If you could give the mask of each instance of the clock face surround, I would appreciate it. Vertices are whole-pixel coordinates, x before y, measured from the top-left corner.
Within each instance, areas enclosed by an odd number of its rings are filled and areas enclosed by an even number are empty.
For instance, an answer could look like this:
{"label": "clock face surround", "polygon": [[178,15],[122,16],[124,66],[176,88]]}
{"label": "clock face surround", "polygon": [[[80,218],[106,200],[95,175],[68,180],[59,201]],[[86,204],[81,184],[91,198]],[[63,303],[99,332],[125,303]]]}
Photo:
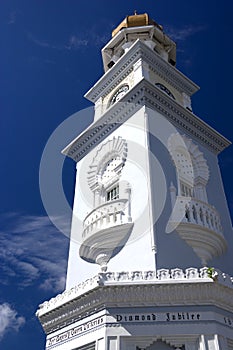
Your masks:
{"label": "clock face surround", "polygon": [[127,84],[122,85],[116,92],[115,92],[110,101],[110,105],[112,105],[117,102],[127,93],[129,89],[129,85]]}

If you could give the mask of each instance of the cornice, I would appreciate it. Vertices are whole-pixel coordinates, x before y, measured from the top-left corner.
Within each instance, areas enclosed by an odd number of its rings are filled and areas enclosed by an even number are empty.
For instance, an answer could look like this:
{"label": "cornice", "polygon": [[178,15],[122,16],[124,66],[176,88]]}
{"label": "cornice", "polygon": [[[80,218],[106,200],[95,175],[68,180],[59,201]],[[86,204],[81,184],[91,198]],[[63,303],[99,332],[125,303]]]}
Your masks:
{"label": "cornice", "polygon": [[187,95],[191,96],[200,89],[199,86],[192,81],[176,68],[164,60],[160,55],[153,51],[146,45],[141,41],[141,52],[142,58],[145,62],[149,64],[149,68],[153,71],[169,84],[179,91],[180,93],[185,92]]}
{"label": "cornice", "polygon": [[138,39],[130,48],[116,63],[111,69],[104,74],[102,78],[98,80],[95,84],[85,95],[86,98],[94,103],[101,97],[103,98],[113,90],[133,69],[133,65],[141,58],[147,63],[149,64],[150,68],[171,85],[176,89],[182,93],[183,92],[190,96],[200,89],[199,87],[176,68],[167,62],[157,53],[148,47],[148,46]]}
{"label": "cornice", "polygon": [[144,86],[145,92],[144,91],[145,99],[145,105],[162,113],[171,122],[177,127],[181,130],[186,131],[192,138],[197,140],[200,142],[213,152],[213,153],[218,154],[232,143],[197,116],[192,112],[185,108],[165,94],[160,91],[157,87],[145,80]]}
{"label": "cornice", "polygon": [[[172,306],[211,305],[219,307],[233,313],[233,287],[231,278],[218,271],[218,281],[215,281],[207,276],[207,268],[203,268],[199,270],[194,268],[190,268],[183,271],[180,269],[171,269],[173,270],[161,269],[156,273],[152,271],[142,271],[118,273],[102,273],[98,275],[98,286],[66,300],[65,296],[67,293],[74,294],[74,290],[66,291],[59,297],[60,304],[52,300],[53,307],[46,308],[41,307],[37,314],[44,329],[47,334],[53,332],[92,314],[104,309],[112,307],[123,307],[162,306]],[[60,302],[63,296],[63,303]]]}
{"label": "cornice", "polygon": [[64,154],[70,157],[77,162],[90,152],[90,150],[96,146],[112,133],[116,129],[125,122],[138,110],[144,106],[148,107],[159,112],[167,118],[174,126],[187,133],[194,139],[200,142],[213,152],[216,155],[231,144],[229,140],[228,140],[190,111],[179,104],[168,96],[158,88],[143,78],[138,84],[133,87],[120,101],[108,109],[106,111],[97,121],[93,123],[79,136],[70,143],[62,152]]}
{"label": "cornice", "polygon": [[128,92],[121,100],[121,103],[117,103],[110,107],[97,121],[93,123],[82,133],[67,146],[62,152],[64,154],[70,157],[77,162],[80,160],[107,137],[116,129],[123,123],[129,119],[134,113],[143,106],[135,103],[129,103],[128,100],[129,98],[133,100],[136,99],[139,94],[142,94],[142,91],[136,91],[133,89]]}

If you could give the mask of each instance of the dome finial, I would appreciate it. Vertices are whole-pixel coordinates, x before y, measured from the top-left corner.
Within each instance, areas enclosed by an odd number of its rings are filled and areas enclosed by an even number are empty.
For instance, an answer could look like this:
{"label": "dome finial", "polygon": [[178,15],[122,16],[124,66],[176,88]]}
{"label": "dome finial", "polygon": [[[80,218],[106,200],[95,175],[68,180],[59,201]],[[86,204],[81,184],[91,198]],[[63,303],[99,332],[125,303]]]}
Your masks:
{"label": "dome finial", "polygon": [[112,36],[114,36],[124,28],[133,27],[139,27],[144,26],[153,25],[162,30],[161,26],[158,25],[154,20],[150,19],[147,13],[142,14],[138,14],[136,9],[135,11],[134,9],[134,15],[127,16],[112,32]]}

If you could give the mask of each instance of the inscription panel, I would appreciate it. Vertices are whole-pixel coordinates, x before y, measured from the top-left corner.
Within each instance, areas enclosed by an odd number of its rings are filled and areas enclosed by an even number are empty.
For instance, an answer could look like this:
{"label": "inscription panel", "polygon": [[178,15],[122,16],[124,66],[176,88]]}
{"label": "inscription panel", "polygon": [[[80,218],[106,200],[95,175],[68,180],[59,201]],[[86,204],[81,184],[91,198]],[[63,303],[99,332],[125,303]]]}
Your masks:
{"label": "inscription panel", "polygon": [[[224,325],[233,329],[233,318],[215,312],[209,311],[175,311],[171,310],[166,312],[141,312],[113,313],[109,312],[109,313],[89,320],[85,322],[83,321],[78,322],[64,331],[62,331],[54,335],[47,336],[46,349],[49,349],[78,337],[90,331],[92,334],[102,326],[107,327],[115,326],[119,327],[123,327],[131,325],[134,327],[139,327],[142,325],[148,325],[148,327],[152,325],[160,325],[162,326],[171,323],[178,324],[176,325],[187,323],[194,324],[200,323],[200,328],[202,323],[215,322]],[[115,344],[115,337],[109,338],[112,342],[111,346],[114,348]]]}

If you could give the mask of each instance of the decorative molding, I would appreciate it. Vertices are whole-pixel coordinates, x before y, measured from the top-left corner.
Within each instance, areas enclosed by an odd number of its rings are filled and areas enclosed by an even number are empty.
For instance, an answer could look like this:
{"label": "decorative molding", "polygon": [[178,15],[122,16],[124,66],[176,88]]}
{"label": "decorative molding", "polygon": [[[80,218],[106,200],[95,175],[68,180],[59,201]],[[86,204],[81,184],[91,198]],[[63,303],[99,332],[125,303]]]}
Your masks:
{"label": "decorative molding", "polygon": [[140,336],[141,337],[130,336],[132,337],[123,338],[123,344],[127,344],[129,347],[132,343],[132,349],[134,349],[136,344],[137,348],[137,350],[142,350],[146,349],[153,344],[156,344],[156,342],[160,341],[170,346],[172,346],[172,349],[174,350],[174,346],[175,346],[177,350],[178,350],[183,347],[181,346],[185,344],[185,349],[190,350],[190,349],[194,350],[195,349],[196,350],[196,346],[191,348],[189,346],[198,344],[197,343],[199,338],[199,334],[191,334],[187,335],[183,334],[176,335],[178,334],[175,334],[171,335],[167,335],[159,336],[161,335],[153,336],[148,336],[144,337]]}
{"label": "decorative molding", "polygon": [[174,101],[164,94],[162,95],[158,88],[154,87],[150,82],[144,81],[144,97],[145,105],[160,112],[172,123],[181,130],[186,131],[192,138],[197,140],[210,149],[213,153],[218,154],[225,148],[229,146],[232,143],[224,137],[198,117],[175,101]]}
{"label": "decorative molding", "polygon": [[164,60],[160,55],[150,48],[139,39],[131,46],[131,47],[116,63],[110,70],[106,72],[103,76],[85,95],[86,98],[94,103],[98,100],[100,96],[103,97],[107,96],[132,70],[132,66],[141,58],[150,65],[150,69],[154,71],[159,75],[171,85],[181,92],[184,92],[190,96],[196,92],[200,88],[173,66]]}
{"label": "decorative molding", "polygon": [[41,304],[37,314],[46,332],[50,333],[56,330],[64,327],[86,316],[108,307],[125,307],[131,305],[134,307],[147,306],[186,305],[214,305],[230,312],[233,312],[233,278],[225,274],[218,270],[218,277],[216,281],[208,277],[208,267],[199,269],[195,268],[189,268],[184,271],[178,268],[169,270],[165,269],[154,271],[114,272],[101,273],[69,290],[65,291],[49,301],[45,302]]}
{"label": "decorative molding", "polygon": [[[191,247],[199,258],[205,267],[207,262],[215,257],[223,254],[226,250],[227,244],[223,235],[223,231],[219,214],[215,208],[208,204],[205,187],[209,179],[209,169],[206,160],[196,144],[185,135],[181,135],[178,133],[173,133],[168,140],[168,149],[177,170],[178,182],[181,187],[183,181],[189,184],[191,189],[189,194],[175,195],[176,190],[171,186],[171,197],[173,210],[165,232],[169,233],[176,230],[181,238]],[[188,160],[188,167],[183,172],[184,163],[184,159]],[[197,186],[199,186],[199,192],[195,191]]]}
{"label": "decorative molding", "polygon": [[113,137],[113,139],[109,140],[101,145],[97,150],[95,155],[90,165],[87,177],[87,182],[92,191],[98,183],[99,179],[99,175],[101,175],[102,170],[106,165],[107,162],[113,158],[118,157],[120,162],[118,168],[122,168],[124,166],[127,156],[127,144],[126,140],[125,140],[120,137]]}
{"label": "decorative molding", "polygon": [[189,96],[193,95],[193,94],[199,90],[199,86],[190,80],[182,73],[173,66],[172,66],[163,59],[155,51],[155,53],[147,47],[146,48],[142,47],[142,57],[149,65],[150,70],[154,72],[170,85],[172,86],[181,93],[185,93]]}
{"label": "decorative molding", "polygon": [[[79,250],[79,254],[81,258],[88,262],[96,263],[100,265],[102,271],[106,271],[109,260],[119,253],[119,251],[123,248],[127,241],[133,228],[134,223],[128,221],[127,217],[124,224],[122,220],[124,211],[121,209],[116,209],[119,211],[114,211],[104,216],[104,214],[101,219],[93,223],[94,229],[91,229],[87,232],[84,231],[85,236]],[[99,227],[96,226],[100,223]],[[114,206],[117,208],[117,205]]]}
{"label": "decorative molding", "polygon": [[223,236],[218,234],[212,230],[208,229],[196,224],[185,223],[181,223],[177,226],[176,230],[182,239],[185,240],[188,245],[190,245],[198,257],[200,258],[202,265],[206,265],[208,261],[214,259],[212,258],[220,256],[227,250],[227,245],[225,240]]}
{"label": "decorative molding", "polygon": [[177,150],[181,149],[185,149],[191,155],[191,159],[193,168],[194,176],[194,184],[195,182],[195,178],[199,177],[203,179],[206,185],[209,179],[209,169],[205,158],[204,157],[202,152],[200,152],[198,145],[197,145],[189,138],[185,135],[180,135],[179,133],[175,133],[170,136],[168,140],[168,149],[174,162],[176,167],[178,168],[178,165],[176,159],[176,154]]}
{"label": "decorative molding", "polygon": [[176,196],[174,206],[166,228],[166,233],[170,233],[176,230],[181,238],[192,248],[201,261],[204,266],[206,266],[207,262],[217,256],[221,256],[227,249],[227,243],[223,235],[223,231],[219,214],[216,209],[209,204],[195,198],[182,196]]}
{"label": "decorative molding", "polygon": [[127,121],[133,114],[143,106],[148,107],[159,112],[163,115],[173,124],[180,129],[188,133],[193,138],[202,143],[206,147],[216,154],[220,153],[225,148],[227,147],[232,143],[191,112],[180,105],[175,101],[161,91],[157,87],[145,80],[142,80],[136,85],[122,98],[121,103],[116,103],[104,113],[100,119],[93,123],[79,136],[68,145],[62,152],[64,154],[70,157],[77,162],[81,159],[108,136],[123,123]]}

